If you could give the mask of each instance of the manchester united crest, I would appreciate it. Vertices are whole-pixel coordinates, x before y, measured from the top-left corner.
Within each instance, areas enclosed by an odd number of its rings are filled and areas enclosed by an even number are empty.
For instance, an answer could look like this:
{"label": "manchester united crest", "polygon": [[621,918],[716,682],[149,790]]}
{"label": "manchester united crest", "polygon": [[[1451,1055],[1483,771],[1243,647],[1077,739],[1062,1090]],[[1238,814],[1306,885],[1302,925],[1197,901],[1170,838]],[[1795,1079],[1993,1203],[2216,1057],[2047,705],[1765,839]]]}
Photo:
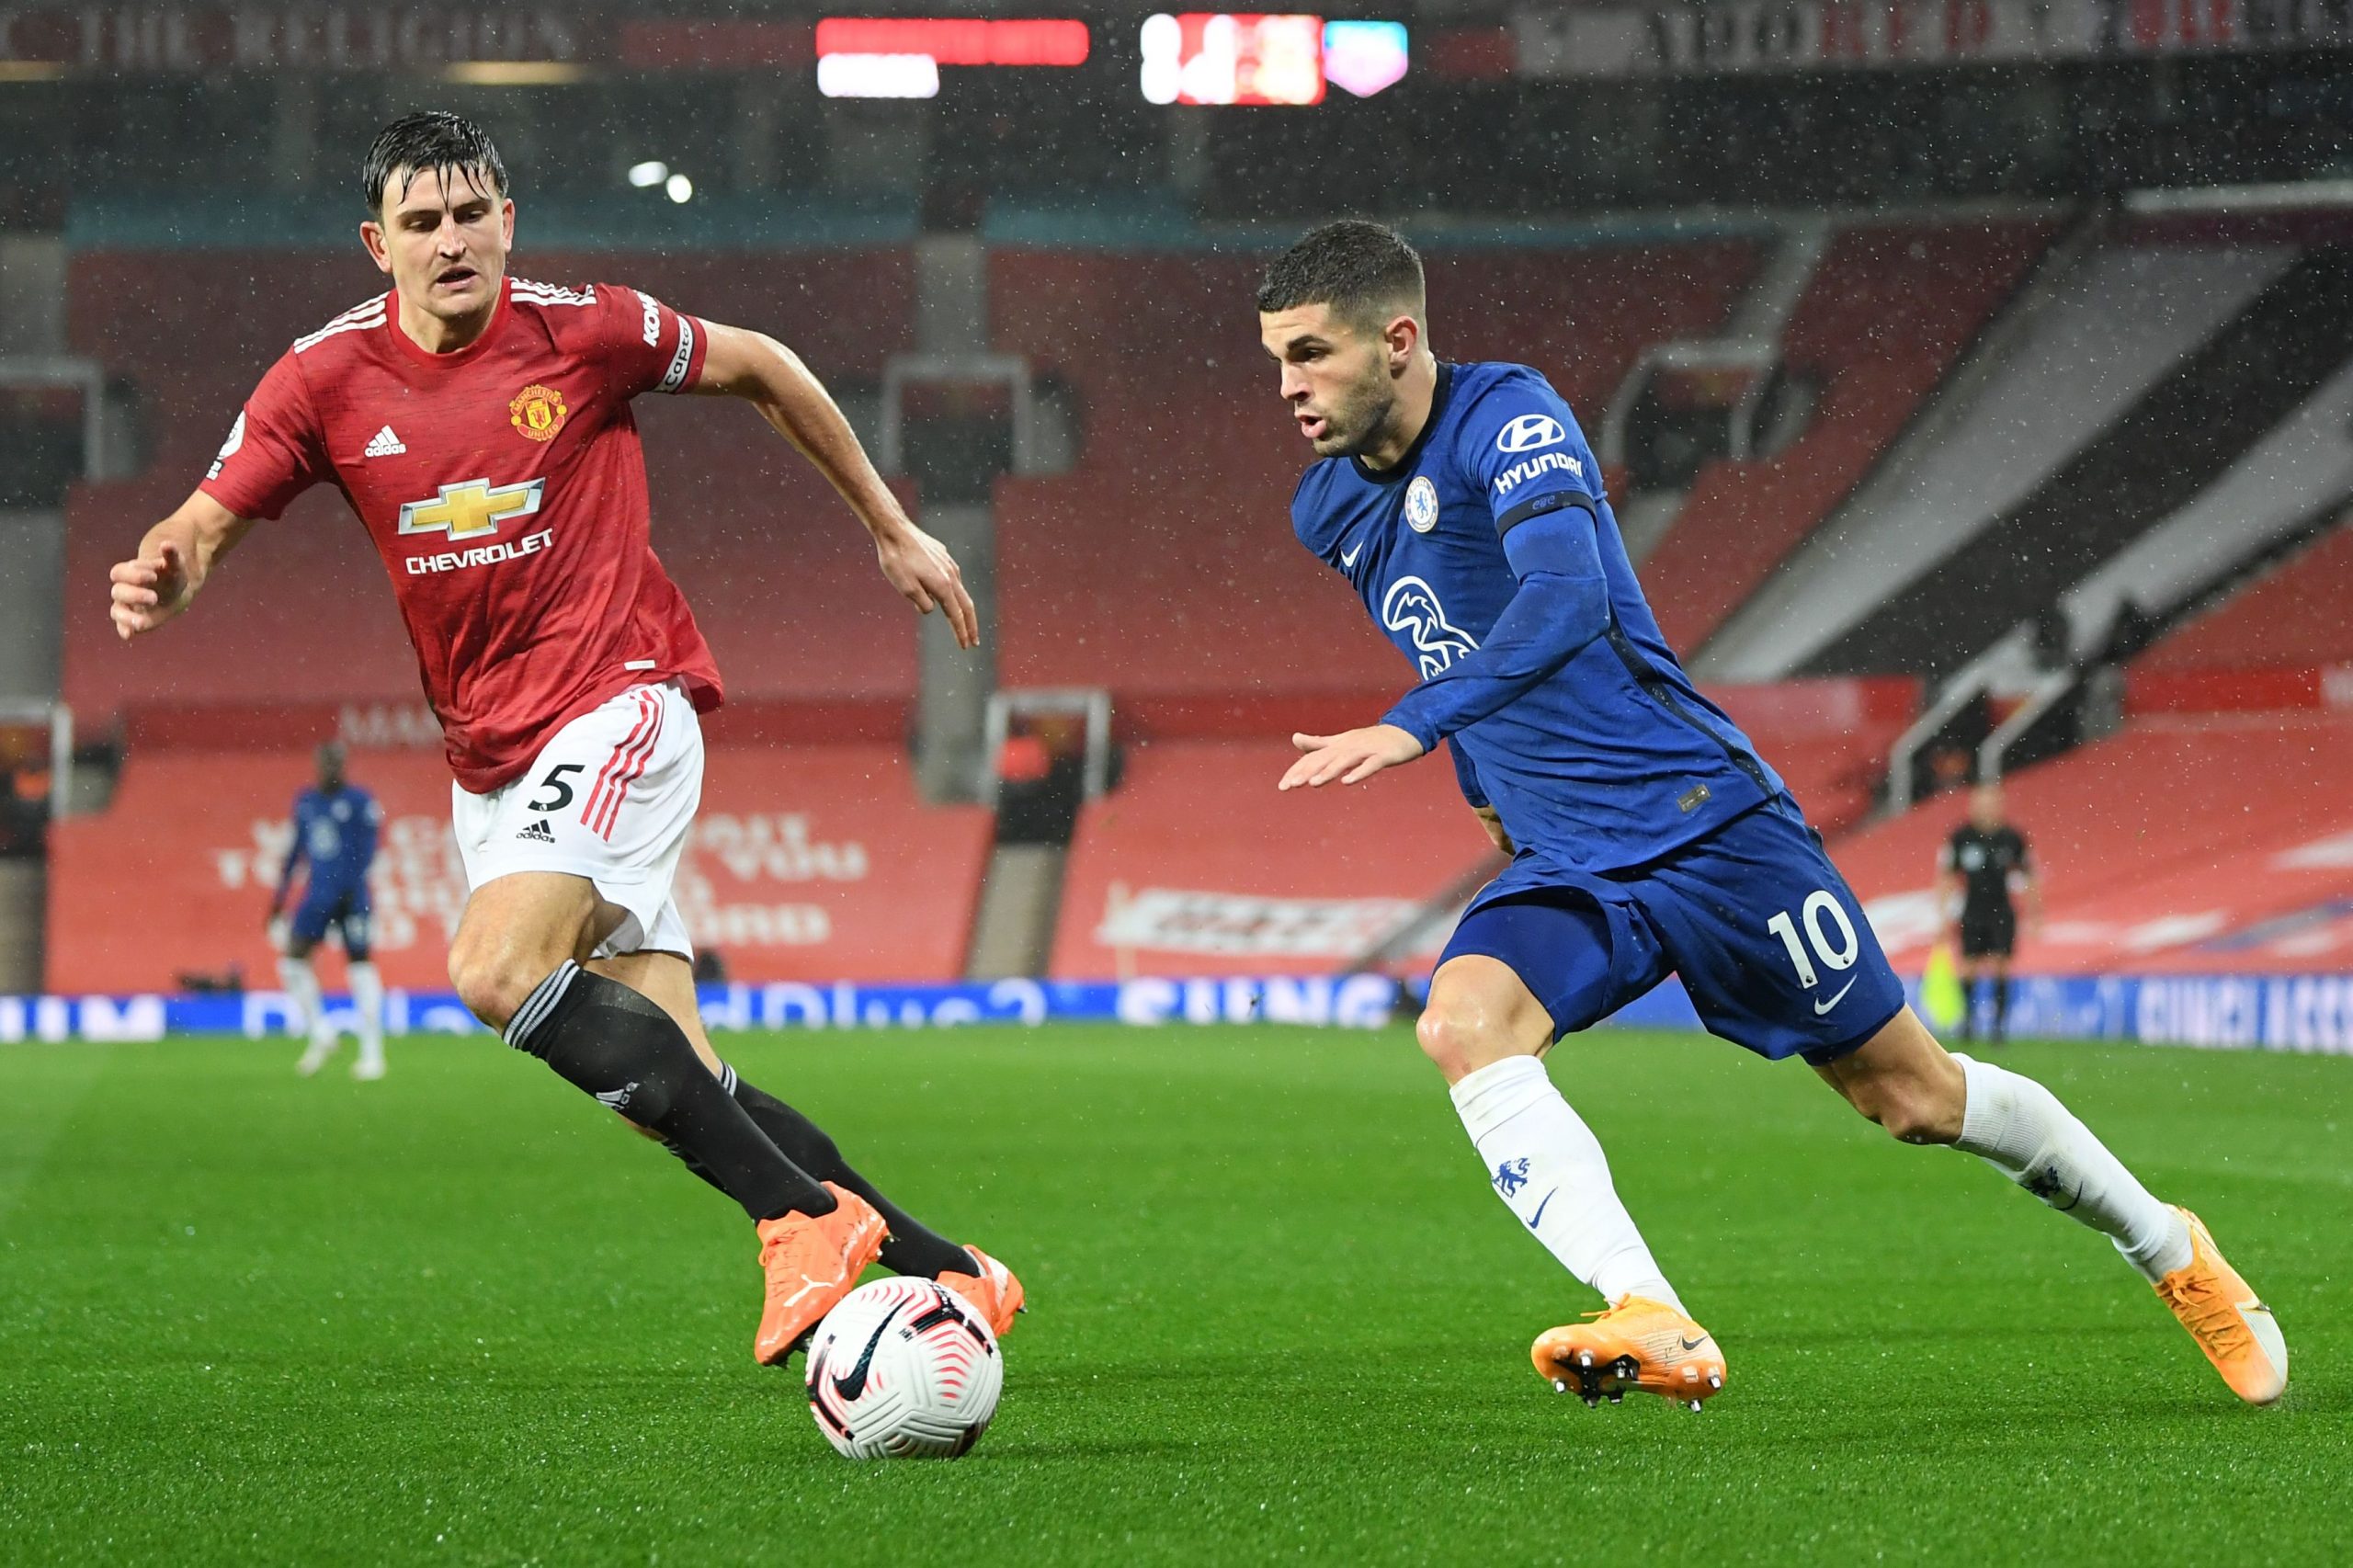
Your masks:
{"label": "manchester united crest", "polygon": [[568,409],[560,392],[544,385],[535,383],[526,386],[509,403],[510,420],[517,431],[527,438],[540,442],[550,441],[562,429],[568,415]]}

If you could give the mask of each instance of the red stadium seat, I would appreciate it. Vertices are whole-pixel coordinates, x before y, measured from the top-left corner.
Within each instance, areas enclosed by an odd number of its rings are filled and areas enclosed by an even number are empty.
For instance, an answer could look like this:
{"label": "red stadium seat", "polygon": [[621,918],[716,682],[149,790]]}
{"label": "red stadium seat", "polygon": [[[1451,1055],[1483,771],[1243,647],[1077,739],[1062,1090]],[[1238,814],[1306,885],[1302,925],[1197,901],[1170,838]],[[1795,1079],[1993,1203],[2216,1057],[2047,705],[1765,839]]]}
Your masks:
{"label": "red stadium seat", "polygon": [[1814,827],[1825,835],[1842,834],[1867,816],[1893,744],[1917,713],[1919,683],[1908,677],[1836,678],[1704,688],[1708,696],[1726,710],[1784,780]]}
{"label": "red stadium seat", "polygon": [[1361,786],[1278,793],[1275,785],[1294,752],[1278,737],[1262,742],[1175,741],[1137,748],[1120,790],[1086,806],[1067,865],[1051,973],[1059,978],[1089,979],[1128,975],[1330,974],[1375,944],[1401,916],[1438,894],[1489,854],[1483,834],[1457,792],[1453,773],[1441,757],[1388,772]]}
{"label": "red stadium seat", "polygon": [[[655,548],[694,607],[734,698],[909,699],[915,685],[915,619],[876,574],[867,537],[828,486],[749,410],[707,400],[644,397],[634,405],[646,438]],[[76,350],[136,375],[153,426],[153,455],[142,482],[85,489],[69,509],[70,580],[95,586],[147,527],[193,489],[253,384],[291,339],[380,286],[357,251],[348,258],[246,253],[88,254],[74,258],[68,329]],[[335,493],[316,489],[247,544],[209,590],[203,609],[151,648],[121,649],[101,614],[68,617],[65,694],[79,714],[97,718],[144,698],[184,703],[323,697],[415,700],[416,676],[374,554]],[[913,263],[904,251],[770,256],[531,254],[517,256],[524,276],[640,284],[687,310],[777,335],[828,376],[868,379],[913,341]],[[188,299],[268,300],[269,311],[188,311]]]}
{"label": "red stadium seat", "polygon": [[[2320,712],[2257,712],[2136,719],[2119,733],[2016,775],[2006,783],[2010,815],[2028,835],[2044,875],[2049,927],[2043,938],[2022,940],[2018,962],[2025,972],[2131,972],[2165,970],[2345,969],[2353,954],[2353,795],[2343,784],[2353,767],[2353,715]],[[1958,795],[1936,800],[1846,839],[1836,850],[1839,866],[1870,906],[1875,926],[1899,965],[1916,965],[1934,933],[1933,885],[1938,850],[1967,811]]]}
{"label": "red stadium seat", "polygon": [[2353,524],[2340,524],[2325,538],[2160,642],[2133,664],[2134,674],[2353,665]]}
{"label": "red stadium seat", "polygon": [[[1189,713],[1186,737],[1137,746],[1121,788],[1084,810],[1069,859],[1051,971],[1066,979],[1122,974],[1329,973],[1374,944],[1401,914],[1434,899],[1486,858],[1486,846],[1443,756],[1386,772],[1364,786],[1278,794],[1273,786],[1293,754],[1271,712],[1237,715],[1232,736],[1255,716],[1262,739],[1210,739],[1217,714]],[[1802,682],[1710,691],[1745,726],[1818,822],[1842,826],[1863,813],[1888,746],[1917,701],[1914,682],[1898,679]],[[1426,963],[1445,934],[1443,924],[1419,959]],[[1148,709],[1168,733],[1180,726]]]}
{"label": "red stadium seat", "polygon": [[[677,881],[677,896],[698,941],[721,952],[733,978],[750,981],[947,981],[960,976],[993,826],[982,807],[924,807],[897,744],[841,744],[800,748],[731,745],[710,752],[701,812]],[[241,967],[248,984],[276,985],[262,921],[287,842],[289,805],[311,772],[301,752],[160,752],[132,756],[109,810],[64,821],[52,828],[47,984],[55,993],[172,991],[180,973]],[[355,754],[350,777],[377,795],[389,818],[373,877],[379,960],[392,986],[446,992],[446,946],[465,894],[449,824],[449,778],[438,756],[426,751]]]}
{"label": "red stadium seat", "polygon": [[[1405,669],[1350,604],[1346,587],[1295,545],[1286,506],[1310,455],[1282,415],[1273,371],[1256,338],[1252,296],[1264,262],[1256,258],[1074,254],[1015,250],[992,256],[992,306],[997,346],[1067,380],[1077,392],[1085,435],[1076,470],[1061,477],[1004,481],[997,490],[1003,627],[999,668],[1007,686],[1108,685],[1122,698],[1359,691],[1404,686]],[[1655,341],[1714,330],[1755,265],[1755,246],[1733,241],[1524,254],[1440,255],[1431,261],[1432,341],[1448,358],[1518,359],[1544,369],[1590,424],[1642,349]]]}

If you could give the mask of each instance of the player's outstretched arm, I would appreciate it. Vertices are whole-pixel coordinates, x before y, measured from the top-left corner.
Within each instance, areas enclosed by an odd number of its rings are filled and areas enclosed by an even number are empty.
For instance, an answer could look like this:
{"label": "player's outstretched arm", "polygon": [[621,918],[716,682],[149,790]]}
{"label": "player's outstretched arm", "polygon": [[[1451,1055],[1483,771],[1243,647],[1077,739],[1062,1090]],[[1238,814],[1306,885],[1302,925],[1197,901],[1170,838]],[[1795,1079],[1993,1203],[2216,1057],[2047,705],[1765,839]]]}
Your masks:
{"label": "player's outstretched arm", "polygon": [[205,493],[197,490],[170,516],[146,532],[134,559],[116,563],[110,570],[111,618],[119,636],[126,641],[156,629],[186,608],[216,564],[252,527],[253,519],[237,517]]}
{"label": "player's outstretched arm", "polygon": [[733,395],[748,401],[811,461],[846,500],[874,539],[879,562],[888,582],[924,614],[940,607],[962,648],[975,647],[979,640],[977,613],[954,559],[941,544],[913,523],[884,483],[825,388],[791,350],[765,335],[716,323],[706,323],[709,339],[701,375],[693,392]]}

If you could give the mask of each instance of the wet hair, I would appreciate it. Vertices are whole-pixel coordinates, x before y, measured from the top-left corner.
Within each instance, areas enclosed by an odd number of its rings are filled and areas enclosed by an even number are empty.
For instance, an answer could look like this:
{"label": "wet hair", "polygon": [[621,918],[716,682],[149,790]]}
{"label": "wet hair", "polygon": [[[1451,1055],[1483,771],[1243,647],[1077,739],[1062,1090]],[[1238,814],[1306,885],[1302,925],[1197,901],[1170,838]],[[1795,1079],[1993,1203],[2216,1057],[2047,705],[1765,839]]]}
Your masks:
{"label": "wet hair", "polygon": [[405,195],[409,184],[419,174],[431,170],[447,192],[453,175],[461,175],[478,190],[497,198],[508,194],[508,174],[494,146],[478,125],[460,115],[446,111],[423,111],[402,117],[384,127],[370,144],[360,173],[364,198],[370,214],[381,214],[395,174],[403,175],[395,199]]}
{"label": "wet hair", "polygon": [[1425,310],[1425,279],[1421,257],[1399,233],[1384,225],[1359,220],[1343,220],[1318,227],[1302,237],[1271,266],[1257,291],[1256,305],[1261,312],[1280,312],[1320,303],[1355,323],[1375,322],[1401,312],[1421,319]]}

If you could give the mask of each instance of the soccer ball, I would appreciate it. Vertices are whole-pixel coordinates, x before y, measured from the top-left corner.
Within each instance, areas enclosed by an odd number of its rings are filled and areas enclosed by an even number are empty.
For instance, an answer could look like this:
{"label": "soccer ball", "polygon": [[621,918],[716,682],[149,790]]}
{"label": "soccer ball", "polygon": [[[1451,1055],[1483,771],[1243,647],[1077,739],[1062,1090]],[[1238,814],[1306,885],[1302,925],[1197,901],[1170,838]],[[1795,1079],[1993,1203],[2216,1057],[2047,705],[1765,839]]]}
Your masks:
{"label": "soccer ball", "polygon": [[836,1451],[851,1459],[916,1457],[955,1459],[969,1450],[990,1425],[1001,1392],[1003,1368],[995,1336],[983,1316],[958,1293],[926,1278],[898,1278],[877,1280],[854,1290],[818,1324],[806,1358],[806,1389],[815,1423]]}

